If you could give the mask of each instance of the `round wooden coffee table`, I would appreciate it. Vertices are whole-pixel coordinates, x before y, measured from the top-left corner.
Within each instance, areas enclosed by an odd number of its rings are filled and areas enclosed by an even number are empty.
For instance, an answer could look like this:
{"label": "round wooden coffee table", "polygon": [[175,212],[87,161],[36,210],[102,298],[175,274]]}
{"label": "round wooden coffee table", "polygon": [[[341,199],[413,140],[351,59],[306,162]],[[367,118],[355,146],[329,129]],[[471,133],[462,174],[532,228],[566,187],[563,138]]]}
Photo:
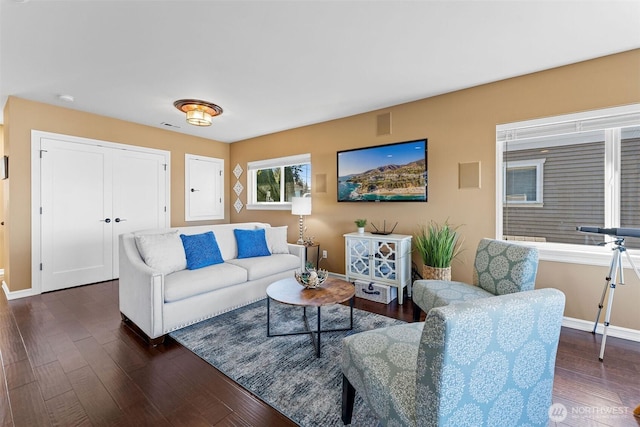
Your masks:
{"label": "round wooden coffee table", "polygon": [[[321,356],[321,333],[349,330],[353,329],[353,307],[355,292],[354,285],[346,281],[335,278],[328,278],[318,289],[307,289],[302,286],[293,278],[287,278],[275,282],[267,288],[267,337],[310,334],[316,353],[316,358]],[[290,305],[303,307],[303,318],[305,326],[305,331],[276,334],[271,334],[270,327],[270,300]],[[348,328],[321,330],[321,307],[327,305],[338,304],[350,300],[350,324]],[[317,307],[317,327],[314,331],[309,328],[306,312],[307,307]]]}

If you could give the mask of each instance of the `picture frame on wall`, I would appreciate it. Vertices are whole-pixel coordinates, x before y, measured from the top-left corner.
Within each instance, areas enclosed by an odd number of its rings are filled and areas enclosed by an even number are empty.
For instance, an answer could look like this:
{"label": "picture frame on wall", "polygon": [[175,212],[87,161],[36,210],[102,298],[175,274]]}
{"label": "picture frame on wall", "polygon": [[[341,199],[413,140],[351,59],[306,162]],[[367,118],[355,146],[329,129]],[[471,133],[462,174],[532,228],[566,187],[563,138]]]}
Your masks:
{"label": "picture frame on wall", "polygon": [[4,155],[6,156],[3,156],[0,162],[0,179],[4,180],[8,178],[8,156]]}

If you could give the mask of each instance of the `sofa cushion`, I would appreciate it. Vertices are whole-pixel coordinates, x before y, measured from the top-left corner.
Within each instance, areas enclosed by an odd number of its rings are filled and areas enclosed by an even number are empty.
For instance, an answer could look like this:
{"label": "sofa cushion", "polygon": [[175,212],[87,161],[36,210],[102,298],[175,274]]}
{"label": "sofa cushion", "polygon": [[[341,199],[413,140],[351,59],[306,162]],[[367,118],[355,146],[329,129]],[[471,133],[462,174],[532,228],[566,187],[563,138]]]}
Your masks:
{"label": "sofa cushion", "polygon": [[234,234],[236,238],[238,253],[237,257],[238,259],[272,255],[267,246],[265,234],[265,229],[248,230],[238,229],[234,229]]}
{"label": "sofa cushion", "polygon": [[189,235],[200,234],[209,231],[213,231],[224,262],[225,261],[232,258],[236,258],[237,254],[237,246],[235,236],[233,230],[239,228],[256,229],[256,226],[252,223],[247,224],[220,224],[205,226],[189,226],[178,228],[181,234]]}
{"label": "sofa cushion", "polygon": [[183,270],[165,276],[164,285],[164,296],[165,302],[173,302],[226,287],[243,283],[247,281],[247,270],[225,262],[221,264],[217,264],[194,270]]}
{"label": "sofa cushion", "polygon": [[166,274],[185,269],[187,265],[187,262],[182,242],[176,231],[172,232],[159,234],[145,234],[135,235],[135,239],[136,245],[141,256],[145,263],[150,267]]}
{"label": "sofa cushion", "polygon": [[282,226],[280,227],[271,227],[265,228],[266,238],[267,244],[271,254],[289,254],[289,249],[287,239],[287,232],[288,226]]}
{"label": "sofa cushion", "polygon": [[224,262],[221,255],[214,233],[210,231],[205,233],[193,235],[189,235],[181,234],[180,237],[183,244],[187,262],[187,269],[193,270]]}
{"label": "sofa cushion", "polygon": [[236,259],[228,260],[227,263],[241,267],[248,272],[248,280],[256,280],[271,275],[295,269],[300,267],[300,258],[294,255],[286,254],[275,254],[275,255],[259,257],[254,257],[247,259]]}

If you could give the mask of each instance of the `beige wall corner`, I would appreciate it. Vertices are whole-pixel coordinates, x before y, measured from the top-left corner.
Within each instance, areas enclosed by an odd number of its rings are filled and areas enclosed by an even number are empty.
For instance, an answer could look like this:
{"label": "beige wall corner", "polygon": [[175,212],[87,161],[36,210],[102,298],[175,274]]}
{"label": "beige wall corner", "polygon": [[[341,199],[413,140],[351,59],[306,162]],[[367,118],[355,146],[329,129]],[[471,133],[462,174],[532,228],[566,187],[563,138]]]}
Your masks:
{"label": "beige wall corner", "polygon": [[[231,145],[63,108],[10,97],[4,109],[4,148],[11,161],[10,178],[4,182],[5,230],[5,279],[12,293],[31,288],[30,137],[31,129],[168,150],[172,157],[171,225],[184,225],[184,154],[188,153],[225,159],[225,222],[262,221],[277,225],[289,225],[289,241],[297,240],[297,217],[285,211],[250,211],[243,208],[238,214],[231,206],[237,197],[232,189],[236,181],[231,171],[237,163],[246,171],[238,178],[245,189],[239,197],[246,206],[247,162],[311,152],[313,178],[322,177],[322,185],[312,184],[313,214],[305,219],[309,235],[314,235],[328,255],[322,266],[336,273],[344,273],[344,233],[354,231],[353,219],[365,217],[374,224],[399,222],[395,232],[411,235],[428,220],[445,221],[461,226],[465,250],[453,265],[453,280],[471,281],[473,257],[477,243],[482,237],[495,237],[495,126],[499,124],[635,103],[640,102],[640,49],[442,95],[363,114],[242,141]],[[337,203],[336,152],[342,150],[426,138],[428,142],[429,182],[428,203]],[[594,317],[601,291],[602,267],[542,261],[536,286],[559,288],[567,294],[566,316],[588,320]],[[640,330],[640,317],[631,301],[640,301],[640,286],[629,273],[630,284],[616,293],[612,322],[617,326]],[[479,171],[480,189],[460,189],[458,164],[475,163],[483,165]],[[378,115],[388,113],[393,119],[392,134],[378,134]]]}
{"label": "beige wall corner", "polygon": [[[10,97],[4,109],[4,142],[5,152],[10,158],[10,170],[9,179],[4,181],[5,185],[4,203],[6,209],[5,244],[5,279],[8,289],[13,292],[31,288],[31,131],[35,130],[171,151],[171,204],[170,209],[172,226],[185,225],[184,194],[185,153],[220,158],[225,161],[225,183],[230,182],[229,153],[229,144],[191,136],[158,128],[141,125],[51,105]],[[209,222],[229,222],[230,191],[228,187],[225,196],[225,220]]]}
{"label": "beige wall corner", "polygon": [[[432,220],[449,222],[461,226],[460,230],[465,239],[464,251],[453,265],[453,280],[471,281],[473,256],[477,244],[482,237],[495,237],[495,187],[496,125],[506,123],[635,103],[640,102],[640,49],[622,53],[476,87],[389,108],[234,143],[231,147],[231,164],[239,163],[246,170],[246,162],[310,152],[312,157],[312,177],[326,176],[326,187],[312,183],[313,214],[305,219],[309,235],[315,236],[329,256],[323,266],[333,272],[344,273],[344,233],[354,231],[353,219],[365,217],[370,223],[399,222],[395,232],[412,235],[420,225]],[[337,203],[336,151],[417,139],[428,137],[428,203]],[[577,318],[590,320],[599,299],[600,286],[592,280],[600,270],[593,266],[591,274],[584,274],[585,266],[580,265],[542,262],[537,286],[559,288],[567,294],[567,314]],[[231,222],[257,220],[279,225],[289,225],[289,241],[296,241],[297,218],[287,212],[243,210],[239,213],[231,212]],[[640,330],[640,317],[628,301],[640,301],[640,286],[634,285],[625,290],[626,296],[615,300],[615,322],[619,326]],[[478,164],[477,186],[472,190],[459,188],[459,164]],[[393,134],[378,135],[379,115],[388,113],[393,119]],[[246,189],[246,173],[240,179]],[[414,254],[414,261],[420,266],[420,259]],[[246,191],[241,200],[246,204]]]}
{"label": "beige wall corner", "polygon": [[[5,239],[5,205],[4,188],[6,180],[0,180],[0,269],[4,276],[6,246]],[[4,154],[4,126],[0,124],[0,159]]]}

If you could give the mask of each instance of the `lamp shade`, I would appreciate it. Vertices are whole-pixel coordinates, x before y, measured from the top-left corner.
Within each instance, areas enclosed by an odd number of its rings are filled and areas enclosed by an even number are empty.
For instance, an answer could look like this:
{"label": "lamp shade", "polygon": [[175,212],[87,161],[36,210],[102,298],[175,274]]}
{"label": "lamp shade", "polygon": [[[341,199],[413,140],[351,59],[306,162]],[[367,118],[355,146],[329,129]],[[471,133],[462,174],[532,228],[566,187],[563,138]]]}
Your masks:
{"label": "lamp shade", "polygon": [[292,197],[291,212],[294,215],[310,215],[312,210],[312,203],[310,197]]}
{"label": "lamp shade", "polygon": [[201,126],[208,126],[212,124],[212,116],[205,111],[197,110],[190,110],[186,112],[186,121],[192,125]]}

